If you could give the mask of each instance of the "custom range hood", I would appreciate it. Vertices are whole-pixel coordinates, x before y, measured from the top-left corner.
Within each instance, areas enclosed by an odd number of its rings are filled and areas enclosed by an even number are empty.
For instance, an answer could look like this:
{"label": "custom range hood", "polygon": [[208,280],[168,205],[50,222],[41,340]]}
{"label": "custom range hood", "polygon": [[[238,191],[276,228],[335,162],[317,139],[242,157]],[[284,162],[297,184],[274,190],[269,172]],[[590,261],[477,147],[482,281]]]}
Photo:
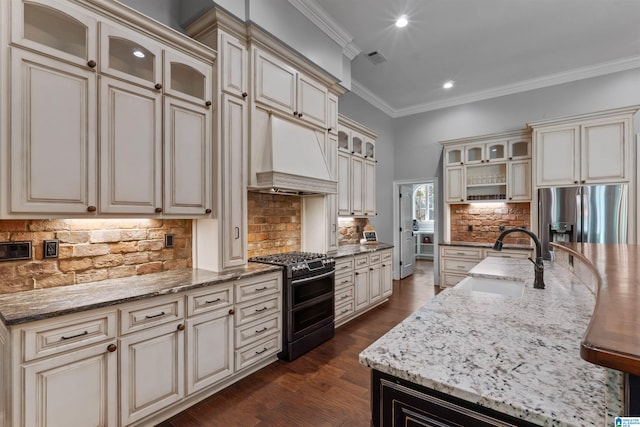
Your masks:
{"label": "custom range hood", "polygon": [[329,161],[326,156],[325,133],[301,125],[278,117],[272,114],[265,114],[260,124],[252,130],[261,137],[253,137],[251,142],[249,190],[277,194],[305,195],[328,194],[337,194],[337,180],[330,174]]}

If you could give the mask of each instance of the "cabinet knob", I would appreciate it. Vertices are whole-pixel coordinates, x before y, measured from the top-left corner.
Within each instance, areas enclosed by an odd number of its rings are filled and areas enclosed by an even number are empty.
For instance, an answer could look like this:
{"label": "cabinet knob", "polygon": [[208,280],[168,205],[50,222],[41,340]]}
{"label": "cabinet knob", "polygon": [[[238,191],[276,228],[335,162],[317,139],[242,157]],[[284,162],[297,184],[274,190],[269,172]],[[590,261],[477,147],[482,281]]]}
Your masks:
{"label": "cabinet knob", "polygon": [[207,214],[211,214],[212,212],[212,210],[208,208],[209,209],[205,209],[205,213]]}
{"label": "cabinet knob", "polygon": [[96,61],[92,60],[89,60],[87,63],[87,65],[88,67],[93,69],[94,68],[95,68],[97,64]]}
{"label": "cabinet knob", "polygon": [[482,160],[481,159],[481,163],[484,163],[486,161]]}
{"label": "cabinet knob", "polygon": [[359,272],[355,272],[355,274],[356,276],[360,274]]}
{"label": "cabinet knob", "polygon": [[230,309],[228,313],[230,314],[228,315],[233,315],[235,314],[235,310],[234,309]]}
{"label": "cabinet knob", "polygon": [[87,207],[87,211],[89,212],[93,212],[97,211],[97,207],[92,205],[91,205]]}
{"label": "cabinet knob", "polygon": [[576,179],[574,182],[574,184],[578,184],[579,183]]}
{"label": "cabinet knob", "polygon": [[326,130],[330,132],[332,131],[332,127],[330,127]]}
{"label": "cabinet knob", "polygon": [[509,200],[512,200],[514,198],[510,197],[509,196]]}
{"label": "cabinet knob", "polygon": [[154,85],[155,89],[160,90],[162,89],[162,84],[158,83],[157,83]]}
{"label": "cabinet knob", "polygon": [[370,271],[373,271],[374,269],[375,268],[370,268]]}
{"label": "cabinet knob", "polygon": [[465,200],[461,198],[460,201],[464,201]]}
{"label": "cabinet knob", "polygon": [[513,160],[513,157],[509,157],[509,160]]}
{"label": "cabinet knob", "polygon": [[581,182],[582,184],[586,183],[586,180],[582,180]]}
{"label": "cabinet knob", "polygon": [[162,213],[163,211],[163,209],[159,207],[157,207],[156,209],[155,207],[155,212],[158,213]]}
{"label": "cabinet knob", "polygon": [[296,111],[294,111],[293,114],[294,116],[298,116],[298,112]]}
{"label": "cabinet knob", "polygon": [[185,329],[185,325],[181,323],[182,324],[178,324],[177,326],[177,330],[182,331]]}
{"label": "cabinet knob", "polygon": [[301,114],[300,112],[298,115],[299,118],[302,118],[303,116],[302,112]]}
{"label": "cabinet knob", "polygon": [[107,351],[110,352],[115,352],[117,349],[117,345],[115,344],[111,344],[107,346]]}
{"label": "cabinet knob", "polygon": [[206,107],[210,107],[212,104],[212,102],[210,101],[206,101],[205,104]]}
{"label": "cabinet knob", "polygon": [[248,93],[246,92],[244,92],[241,94],[243,98],[246,98],[248,95]]}
{"label": "cabinet knob", "polygon": [[460,162],[460,165],[464,165],[464,162]]}

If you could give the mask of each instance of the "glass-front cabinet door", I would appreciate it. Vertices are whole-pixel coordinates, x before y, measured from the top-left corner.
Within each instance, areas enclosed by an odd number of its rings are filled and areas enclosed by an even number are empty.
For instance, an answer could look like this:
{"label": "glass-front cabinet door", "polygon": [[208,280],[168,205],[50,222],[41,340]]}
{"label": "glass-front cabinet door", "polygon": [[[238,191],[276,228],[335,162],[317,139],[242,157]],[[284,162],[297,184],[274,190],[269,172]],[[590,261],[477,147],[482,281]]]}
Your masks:
{"label": "glass-front cabinet door", "polygon": [[99,68],[101,72],[150,88],[162,90],[162,70],[161,66],[162,56],[162,50],[156,42],[138,33],[123,27],[101,23],[100,29],[101,45]]}
{"label": "glass-front cabinet door", "polygon": [[375,160],[375,146],[373,141],[371,140],[366,139],[365,142],[365,150],[364,154],[367,159]]}
{"label": "glass-front cabinet door", "polygon": [[349,141],[349,133],[343,130],[339,130],[338,135],[338,149],[341,151],[349,152],[351,151]]}
{"label": "glass-front cabinet door", "polygon": [[450,148],[446,148],[444,156],[445,158],[445,163],[447,166],[460,165],[464,165],[464,151],[459,147],[454,147]]}
{"label": "glass-front cabinet door", "polygon": [[41,0],[19,1],[11,0],[12,24],[12,43],[38,51],[83,67],[95,68],[97,59],[97,21],[90,15],[79,10],[67,2],[55,3],[51,1]]}
{"label": "glass-front cabinet door", "polygon": [[165,52],[164,71],[165,83],[164,81],[165,94],[188,100],[207,107],[211,107],[212,91],[212,66],[178,53],[166,50]]}
{"label": "glass-front cabinet door", "polygon": [[483,143],[478,145],[471,145],[465,147],[465,159],[466,164],[471,164],[480,163],[484,161],[484,153],[485,147]]}
{"label": "glass-front cabinet door", "polygon": [[531,146],[530,141],[526,140],[514,140],[509,142],[509,160],[527,159],[531,157]]}
{"label": "glass-front cabinet door", "polygon": [[505,161],[507,158],[507,145],[506,140],[502,142],[495,142],[486,144],[486,154],[484,160],[489,162],[494,161]]}
{"label": "glass-front cabinet door", "polygon": [[358,134],[354,133],[352,133],[352,141],[351,139],[352,147],[352,154],[359,156],[364,156],[364,141],[362,136]]}

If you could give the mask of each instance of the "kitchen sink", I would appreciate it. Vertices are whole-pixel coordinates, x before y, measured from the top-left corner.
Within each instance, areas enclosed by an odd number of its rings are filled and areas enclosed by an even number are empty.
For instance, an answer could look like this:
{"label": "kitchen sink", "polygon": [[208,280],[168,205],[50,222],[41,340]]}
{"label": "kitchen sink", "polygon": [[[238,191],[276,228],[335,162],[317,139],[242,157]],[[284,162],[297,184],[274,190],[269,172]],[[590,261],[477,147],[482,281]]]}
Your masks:
{"label": "kitchen sink", "polygon": [[468,276],[456,285],[456,288],[463,289],[467,289],[476,292],[480,292],[496,294],[516,298],[522,298],[524,291],[524,281],[505,280],[492,278],[474,277]]}

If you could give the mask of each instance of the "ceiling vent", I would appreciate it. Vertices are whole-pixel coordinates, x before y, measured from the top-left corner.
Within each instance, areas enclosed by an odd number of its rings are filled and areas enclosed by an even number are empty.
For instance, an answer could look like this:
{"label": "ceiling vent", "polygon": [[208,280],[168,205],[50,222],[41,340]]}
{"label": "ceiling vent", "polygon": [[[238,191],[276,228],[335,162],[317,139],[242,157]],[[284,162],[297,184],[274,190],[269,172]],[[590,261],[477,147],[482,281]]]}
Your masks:
{"label": "ceiling vent", "polygon": [[377,51],[373,51],[367,54],[366,53],[367,58],[374,64],[376,65],[387,61],[387,58]]}

